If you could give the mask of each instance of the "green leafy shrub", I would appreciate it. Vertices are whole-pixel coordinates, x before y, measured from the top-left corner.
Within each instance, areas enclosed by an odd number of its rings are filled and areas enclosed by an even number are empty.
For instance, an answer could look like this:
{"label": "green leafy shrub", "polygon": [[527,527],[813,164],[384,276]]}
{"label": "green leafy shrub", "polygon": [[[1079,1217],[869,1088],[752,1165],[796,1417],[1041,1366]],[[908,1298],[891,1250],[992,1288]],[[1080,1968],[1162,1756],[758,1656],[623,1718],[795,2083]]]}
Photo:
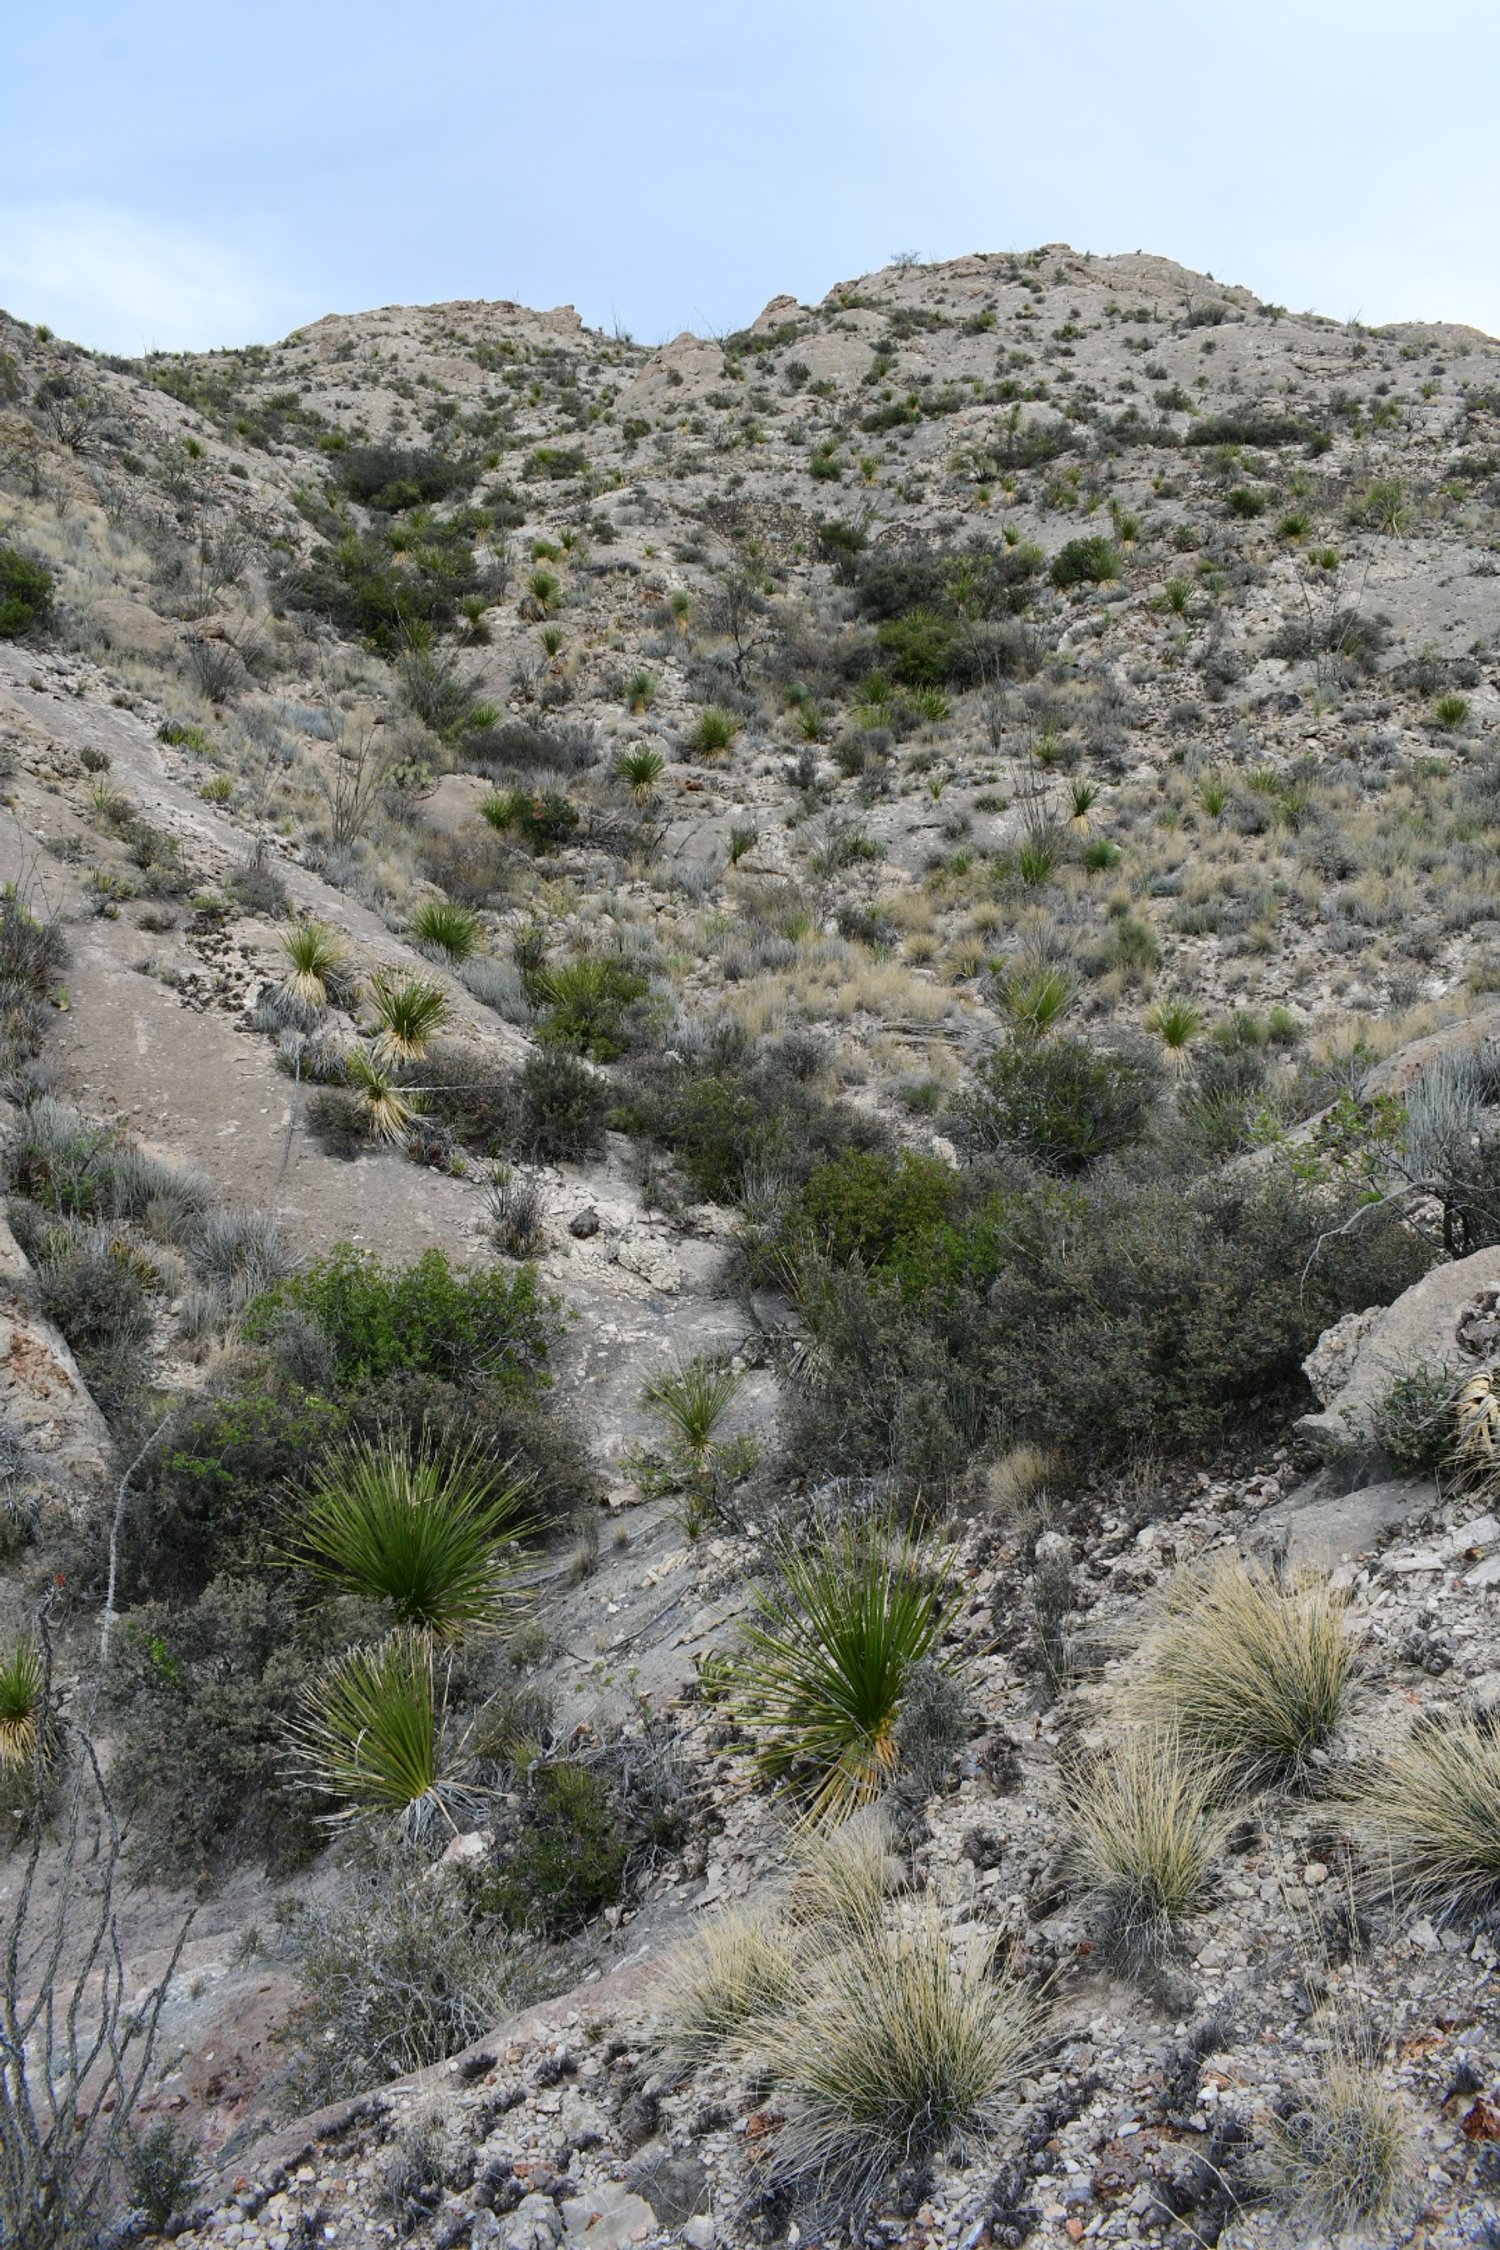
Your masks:
{"label": "green leafy shrub", "polygon": [[395,513],[442,500],[471,481],[472,472],[460,461],[437,454],[386,446],[347,447],[338,457],[337,480],[351,497],[380,512]]}
{"label": "green leafy shrub", "polygon": [[1082,583],[1095,584],[1113,581],[1119,576],[1120,560],[1118,551],[1112,542],[1102,535],[1092,535],[1069,540],[1054,558],[1050,568],[1053,585],[1063,589]]}
{"label": "green leafy shrub", "polygon": [[819,1161],[847,1147],[884,1147],[888,1136],[879,1122],[825,1098],[814,1081],[814,1054],[790,1041],[754,1049],[734,1026],[720,1026],[701,1051],[685,1054],[677,1049],[641,1057],[623,1104],[629,1128],[654,1139],[676,1155],[695,1190],[706,1199],[732,1201],[748,1173],[773,1172],[793,1184],[805,1178]]}
{"label": "green leafy shrub", "polygon": [[560,848],[570,840],[580,823],[579,810],[564,793],[556,791],[499,791],[483,800],[479,807],[482,817],[498,830],[514,830],[536,855]]}
{"label": "green leafy shrub", "polygon": [[950,1129],[963,1147],[976,1152],[1013,1150],[1044,1171],[1070,1177],[1139,1141],[1149,1126],[1159,1082],[1149,1063],[1099,1050],[1078,1039],[1055,1037],[1039,1043],[1022,1042],[997,1049],[977,1071],[975,1087],[953,1107]]}
{"label": "green leafy shrub", "polygon": [[554,1321],[532,1268],[456,1273],[441,1250],[431,1249],[411,1265],[391,1268],[346,1243],[268,1292],[250,1307],[243,1326],[250,1340],[273,1340],[290,1315],[312,1324],[327,1345],[334,1380],[345,1389],[372,1385],[406,1370],[419,1370],[459,1384],[486,1378],[527,1392],[543,1380]]}
{"label": "green leafy shrub", "polygon": [[648,980],[625,963],[599,954],[584,954],[556,968],[541,970],[532,980],[534,999],[547,1010],[540,1030],[542,1039],[602,1062],[614,1061],[625,1050],[624,1021],[627,1009],[648,992]]}
{"label": "green leafy shrub", "polygon": [[531,1773],[525,1813],[503,1847],[499,1871],[488,1880],[482,1894],[484,1906],[510,1930],[530,1929],[553,1938],[569,1935],[619,1899],[632,1844],[626,1809],[606,1780],[587,1766],[563,1761],[543,1766]]}
{"label": "green leafy shrub", "polygon": [[51,570],[41,561],[29,558],[11,546],[0,544],[0,638],[17,639],[46,629],[52,623],[55,581]]}

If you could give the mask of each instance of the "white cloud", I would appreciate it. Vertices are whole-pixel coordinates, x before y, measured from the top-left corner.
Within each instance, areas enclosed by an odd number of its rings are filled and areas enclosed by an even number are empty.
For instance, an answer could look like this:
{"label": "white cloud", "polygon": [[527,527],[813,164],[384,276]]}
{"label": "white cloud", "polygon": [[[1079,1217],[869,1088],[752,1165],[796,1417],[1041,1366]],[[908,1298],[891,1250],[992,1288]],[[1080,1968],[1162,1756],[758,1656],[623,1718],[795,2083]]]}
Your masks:
{"label": "white cloud", "polygon": [[197,349],[250,340],[262,334],[271,310],[271,289],[253,261],[203,232],[101,203],[72,202],[0,207],[0,304],[17,317],[48,324],[56,333],[92,348],[134,355],[148,348]]}

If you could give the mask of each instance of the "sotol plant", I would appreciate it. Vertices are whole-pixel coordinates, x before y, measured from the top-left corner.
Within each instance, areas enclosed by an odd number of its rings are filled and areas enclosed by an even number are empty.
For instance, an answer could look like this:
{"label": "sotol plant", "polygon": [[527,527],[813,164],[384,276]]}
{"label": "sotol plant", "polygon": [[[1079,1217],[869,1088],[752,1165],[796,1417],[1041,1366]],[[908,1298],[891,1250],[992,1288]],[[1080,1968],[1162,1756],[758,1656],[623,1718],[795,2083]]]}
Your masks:
{"label": "sotol plant", "polygon": [[758,1760],[768,1777],[790,1781],[812,1821],[837,1820],[881,1792],[899,1762],[897,1724],[909,1685],[942,1636],[949,1596],[915,1540],[879,1520],[842,1527],[804,1550],[784,1550],[776,1583],[756,1594],[756,1618],[744,1628],[738,1668],[737,1717],[759,1741]]}
{"label": "sotol plant", "polygon": [[710,1356],[681,1363],[648,1381],[643,1392],[643,1402],[657,1413],[669,1429],[675,1445],[693,1467],[701,1467],[709,1455],[716,1429],[743,1383],[743,1375]]}
{"label": "sotol plant", "polygon": [[421,978],[400,978],[382,969],[370,977],[368,1001],[376,1023],[375,1058],[380,1063],[417,1060],[448,1020],[449,1006],[447,996],[439,986]]}
{"label": "sotol plant", "polygon": [[494,1620],[515,1588],[520,1561],[517,1542],[525,1522],[523,1488],[471,1448],[452,1458],[425,1452],[407,1433],[351,1440],[331,1450],[307,1490],[291,1552],[297,1563],[331,1586],[388,1604],[400,1622],[451,1639]]}
{"label": "sotol plant", "polygon": [[346,967],[347,957],[337,938],[320,923],[309,921],[298,924],[282,936],[281,948],[287,964],[282,980],[283,988],[290,997],[307,1006],[320,1008],[326,1004],[330,986],[336,983]]}
{"label": "sotol plant", "polygon": [[430,1635],[409,1630],[396,1632],[376,1646],[351,1648],[306,1691],[292,1734],[292,1769],[308,1788],[343,1801],[342,1821],[370,1815],[392,1821],[403,1841],[419,1844],[441,1825],[456,1833],[458,1815],[473,1811],[472,1793],[464,1789],[444,1757],[444,1692]]}

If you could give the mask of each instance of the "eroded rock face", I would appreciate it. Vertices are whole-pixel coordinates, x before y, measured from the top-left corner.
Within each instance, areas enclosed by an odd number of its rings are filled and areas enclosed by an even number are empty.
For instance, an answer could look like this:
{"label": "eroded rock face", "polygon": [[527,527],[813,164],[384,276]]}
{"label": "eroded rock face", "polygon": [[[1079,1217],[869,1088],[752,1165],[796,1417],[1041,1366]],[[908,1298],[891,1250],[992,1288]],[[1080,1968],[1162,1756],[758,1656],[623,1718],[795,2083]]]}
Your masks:
{"label": "eroded rock face", "polygon": [[1297,1427],[1327,1461],[1375,1452],[1374,1417],[1397,1379],[1419,1372],[1453,1376],[1475,1361],[1464,1345],[1476,1303],[1500,1285],[1500,1244],[1431,1270],[1388,1307],[1350,1315],[1323,1334],[1303,1365],[1321,1405],[1319,1411],[1303,1416]]}

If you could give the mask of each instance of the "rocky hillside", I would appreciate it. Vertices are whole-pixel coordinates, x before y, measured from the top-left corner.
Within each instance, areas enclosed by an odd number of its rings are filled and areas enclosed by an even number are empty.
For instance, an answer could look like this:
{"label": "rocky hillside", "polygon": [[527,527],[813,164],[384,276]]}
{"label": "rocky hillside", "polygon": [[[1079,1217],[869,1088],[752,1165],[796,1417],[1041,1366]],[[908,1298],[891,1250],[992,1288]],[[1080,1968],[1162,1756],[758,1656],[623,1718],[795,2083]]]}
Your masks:
{"label": "rocky hillside", "polygon": [[[0,1902],[17,1931],[5,2031],[26,2062],[0,2142],[0,2217],[31,2250],[166,2229],[193,2243],[891,2242],[1484,2242],[1499,2225],[1497,1471],[1500,1256],[1500,344],[1455,326],[1368,330],[1278,308],[1156,258],[1088,259],[1063,247],[886,271],[655,351],[506,303],[333,314],[271,347],[112,361],[0,316],[0,975],[7,1214],[0,1397]],[[78,2087],[28,2010],[51,1977],[105,2032]],[[83,2104],[68,2160],[24,2129]],[[122,1948],[101,2002],[91,1930]]]}

